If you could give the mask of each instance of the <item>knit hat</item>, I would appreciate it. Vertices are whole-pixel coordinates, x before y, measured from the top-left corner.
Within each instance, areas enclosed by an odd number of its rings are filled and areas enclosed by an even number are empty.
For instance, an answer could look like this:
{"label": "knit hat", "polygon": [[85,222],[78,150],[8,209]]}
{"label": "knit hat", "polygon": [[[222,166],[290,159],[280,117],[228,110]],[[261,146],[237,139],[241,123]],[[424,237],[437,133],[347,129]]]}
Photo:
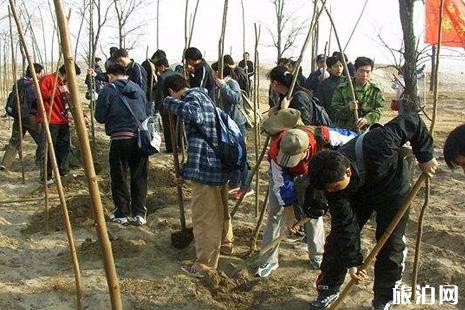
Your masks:
{"label": "knit hat", "polygon": [[289,129],[283,136],[280,143],[280,147],[277,159],[279,165],[292,168],[298,165],[300,161],[306,157],[306,152],[309,148],[310,141],[308,135],[305,131],[298,129]]}
{"label": "knit hat", "polygon": [[295,109],[289,108],[288,109],[284,109],[274,112],[269,118],[265,120],[262,126],[262,130],[269,135],[273,136],[277,134],[281,131],[285,129],[290,129],[294,128],[298,126],[304,126],[304,125],[301,119],[301,112]]}

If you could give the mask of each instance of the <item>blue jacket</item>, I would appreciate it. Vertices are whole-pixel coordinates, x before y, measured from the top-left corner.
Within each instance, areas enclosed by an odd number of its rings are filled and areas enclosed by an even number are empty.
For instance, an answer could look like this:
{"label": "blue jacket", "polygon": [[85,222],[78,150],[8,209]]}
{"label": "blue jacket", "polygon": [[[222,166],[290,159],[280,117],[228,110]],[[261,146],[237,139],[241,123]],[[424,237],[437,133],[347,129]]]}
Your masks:
{"label": "blue jacket", "polygon": [[198,183],[217,186],[225,184],[228,178],[228,174],[223,171],[222,163],[213,150],[201,135],[195,126],[202,128],[205,133],[213,142],[217,148],[217,137],[215,107],[211,99],[208,95],[207,90],[203,88],[192,88],[185,92],[180,100],[170,97],[166,97],[164,101],[164,107],[173,114],[183,119],[185,123],[187,138],[187,160],[182,169],[182,176],[186,179],[194,181]]}
{"label": "blue jacket", "polygon": [[235,121],[238,126],[244,125],[246,122],[244,115],[239,111],[239,107],[243,108],[243,102],[241,89],[237,81],[236,81],[231,78],[227,78],[224,83],[219,85],[218,87],[220,91],[220,99],[222,106],[223,111],[231,117]]}
{"label": "blue jacket", "polygon": [[123,95],[140,122],[147,118],[148,114],[145,94],[139,86],[130,80],[118,80],[105,86],[100,93],[96,102],[95,117],[97,122],[105,124],[105,131],[107,135],[124,132],[137,133],[138,126],[136,121],[125,105],[122,99]]}

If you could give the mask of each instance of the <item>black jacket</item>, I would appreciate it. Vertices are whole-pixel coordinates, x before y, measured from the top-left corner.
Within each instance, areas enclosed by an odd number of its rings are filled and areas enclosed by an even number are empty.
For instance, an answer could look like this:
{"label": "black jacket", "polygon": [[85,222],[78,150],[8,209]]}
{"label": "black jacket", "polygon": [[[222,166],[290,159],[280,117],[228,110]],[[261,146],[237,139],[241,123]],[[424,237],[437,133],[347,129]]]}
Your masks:
{"label": "black jacket", "polygon": [[124,97],[141,123],[149,114],[147,108],[145,95],[139,86],[130,80],[119,80],[105,86],[100,93],[96,102],[95,117],[97,122],[105,124],[105,131],[108,136],[119,132],[129,132],[136,133],[138,129],[138,126],[136,121],[123,102],[122,97]]}
{"label": "black jacket", "polygon": [[[100,79],[100,80],[95,78],[93,82],[95,82],[94,83],[93,87],[96,93],[99,93],[104,86],[104,82]],[[85,80],[85,84],[87,85],[87,89],[90,90],[91,88],[91,82],[90,75],[87,74]],[[104,74],[102,69],[100,66],[96,65],[95,64],[94,69],[95,73],[98,75],[103,73]]]}
{"label": "black jacket", "polygon": [[[131,60],[131,61],[126,68],[126,75],[128,75],[128,79],[136,84],[143,90],[144,94],[146,93],[147,87],[147,73],[144,68],[133,60]],[[97,73],[95,79],[100,81],[107,82],[109,81],[106,72],[101,72],[99,73],[95,72]]]}
{"label": "black jacket", "polygon": [[306,92],[302,90],[295,90],[293,94],[292,95],[292,100],[290,103],[289,108],[292,108],[300,111],[302,120],[305,125],[310,125],[312,124],[313,114],[313,108],[311,96]]}
{"label": "black jacket", "polygon": [[[155,100],[155,93],[157,80],[156,75],[155,68],[154,64],[151,59],[146,59],[146,60],[142,62],[141,66],[146,72],[146,81],[147,79],[146,88],[146,98],[148,102]],[[152,90],[151,92],[149,91]]]}
{"label": "black jacket", "polygon": [[312,91],[312,92],[316,91],[317,88],[320,83],[320,80],[319,80],[322,73],[321,69],[318,69],[314,71],[310,73],[310,74],[306,80],[304,85],[303,86],[308,89]]}
{"label": "black jacket", "polygon": [[323,107],[328,111],[331,104],[331,102],[334,91],[337,87],[344,79],[342,76],[338,77],[334,76],[335,75],[331,75],[327,79],[323,80],[319,85],[314,95],[319,99],[319,104]]}
{"label": "black jacket", "polygon": [[327,199],[332,220],[332,229],[334,230],[341,254],[347,268],[361,265],[363,259],[360,250],[360,234],[359,229],[352,219],[347,219],[345,209],[350,208],[352,204],[356,203],[368,206],[375,206],[379,203],[388,201],[399,195],[404,194],[409,190],[409,181],[407,163],[398,150],[409,140],[415,156],[419,162],[426,162],[433,159],[433,140],[424,123],[416,113],[400,115],[385,125],[370,130],[363,139],[363,153],[366,170],[365,182],[361,185],[359,169],[356,162],[355,151],[355,145],[357,138],[352,140],[337,150],[350,160],[352,174],[350,182],[345,190],[333,193],[325,193]]}
{"label": "black jacket", "polygon": [[211,68],[203,58],[201,62],[195,67],[194,72],[189,75],[189,84],[191,88],[197,87],[206,88],[211,99],[215,101],[215,83],[213,77],[213,72]]}
{"label": "black jacket", "polygon": [[[254,69],[254,65],[252,61],[248,60],[247,63],[247,75],[249,79],[255,74]],[[243,59],[238,63],[238,67],[239,67],[245,70],[245,64]]]}
{"label": "black jacket", "polygon": [[167,114],[167,111],[164,110],[163,105],[163,101],[165,97],[163,93],[163,88],[164,82],[169,76],[178,75],[180,74],[170,69],[168,69],[160,75],[158,77],[158,81],[156,87],[154,101],[155,102],[154,109],[156,112],[160,112],[162,114]]}

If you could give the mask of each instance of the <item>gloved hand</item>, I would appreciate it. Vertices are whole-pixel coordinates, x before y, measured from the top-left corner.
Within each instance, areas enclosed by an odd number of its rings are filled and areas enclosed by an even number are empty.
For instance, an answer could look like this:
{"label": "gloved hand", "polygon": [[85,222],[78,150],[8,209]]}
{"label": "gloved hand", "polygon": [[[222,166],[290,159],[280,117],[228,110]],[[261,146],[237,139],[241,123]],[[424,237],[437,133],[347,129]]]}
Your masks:
{"label": "gloved hand", "polygon": [[316,219],[326,214],[328,210],[328,203],[322,191],[316,190],[310,187],[308,187],[306,191],[304,205],[303,203],[304,210],[307,216],[311,218]]}

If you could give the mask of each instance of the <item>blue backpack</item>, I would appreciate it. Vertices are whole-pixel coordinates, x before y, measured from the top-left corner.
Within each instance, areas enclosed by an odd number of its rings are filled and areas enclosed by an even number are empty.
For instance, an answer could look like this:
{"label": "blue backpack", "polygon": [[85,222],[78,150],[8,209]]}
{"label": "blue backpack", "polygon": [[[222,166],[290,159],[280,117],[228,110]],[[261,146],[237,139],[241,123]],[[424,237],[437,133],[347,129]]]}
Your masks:
{"label": "blue backpack", "polygon": [[223,169],[226,172],[243,169],[247,160],[247,151],[244,139],[237,124],[223,111],[219,108],[214,106],[216,119],[217,143],[217,148],[214,144],[211,138],[207,136],[205,132],[196,124],[194,125],[196,129],[202,137],[209,145],[213,150],[222,163]]}

